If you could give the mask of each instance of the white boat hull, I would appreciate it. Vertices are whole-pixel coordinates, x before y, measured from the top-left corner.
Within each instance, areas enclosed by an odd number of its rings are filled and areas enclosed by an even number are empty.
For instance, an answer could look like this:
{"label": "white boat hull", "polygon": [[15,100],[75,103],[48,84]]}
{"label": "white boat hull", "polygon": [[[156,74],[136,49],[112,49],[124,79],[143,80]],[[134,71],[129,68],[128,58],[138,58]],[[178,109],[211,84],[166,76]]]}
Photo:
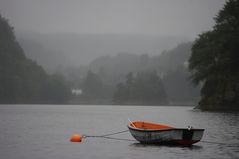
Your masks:
{"label": "white boat hull", "polygon": [[201,139],[203,135],[204,129],[178,129],[180,128],[161,130],[147,130],[133,129],[129,127],[130,132],[135,139],[142,143],[161,144],[176,144],[187,145],[191,145],[201,140]]}

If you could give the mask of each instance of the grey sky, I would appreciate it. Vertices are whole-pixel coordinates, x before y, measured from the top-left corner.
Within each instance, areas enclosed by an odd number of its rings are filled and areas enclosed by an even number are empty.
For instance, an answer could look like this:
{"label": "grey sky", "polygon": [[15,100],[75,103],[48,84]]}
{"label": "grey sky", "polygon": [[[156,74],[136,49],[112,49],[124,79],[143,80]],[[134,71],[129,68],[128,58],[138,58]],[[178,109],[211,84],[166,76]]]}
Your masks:
{"label": "grey sky", "polygon": [[142,34],[165,35],[170,35],[194,37],[202,32],[210,29],[214,24],[213,18],[217,14],[218,10],[222,8],[226,0],[0,0],[0,13],[9,20],[10,24],[14,27],[16,31],[26,31],[46,33],[59,32],[86,33],[119,33]]}

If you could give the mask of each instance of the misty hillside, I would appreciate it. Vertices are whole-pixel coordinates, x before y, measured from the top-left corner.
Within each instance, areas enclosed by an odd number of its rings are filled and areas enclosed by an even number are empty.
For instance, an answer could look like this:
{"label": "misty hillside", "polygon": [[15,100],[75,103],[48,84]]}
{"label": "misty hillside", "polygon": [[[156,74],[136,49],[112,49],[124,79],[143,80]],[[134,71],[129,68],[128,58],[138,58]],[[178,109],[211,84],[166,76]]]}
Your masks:
{"label": "misty hillside", "polygon": [[186,70],[187,68],[187,62],[190,56],[192,43],[188,42],[189,43],[183,43],[172,49],[168,51],[163,51],[163,53],[156,55],[143,54],[139,55],[125,52],[119,53],[115,55],[111,56],[109,55],[105,56],[101,56],[92,61],[88,66],[89,68],[87,69],[90,69],[96,72],[101,72],[103,71],[108,73],[109,74],[126,74],[129,72],[149,71],[154,70],[161,74],[161,76],[164,76],[173,72],[177,70],[182,67]]}
{"label": "misty hillside", "polygon": [[57,71],[58,69],[67,67],[71,64],[66,56],[62,51],[60,51],[56,48],[54,48],[48,47],[35,40],[29,39],[25,38],[27,39],[22,39],[21,38],[20,43],[25,52],[27,57],[35,61],[45,68],[48,72],[53,73]]}
{"label": "misty hillside", "polygon": [[[84,79],[87,75],[87,71],[91,70],[92,71],[99,76],[104,84],[111,88],[111,92],[114,92],[116,85],[125,81],[125,77],[131,72],[135,74],[142,72],[157,72],[157,75],[161,78],[170,104],[178,104],[187,105],[194,104],[197,102],[199,95],[199,89],[194,87],[191,83],[189,79],[189,74],[187,66],[187,62],[191,53],[191,49],[192,43],[183,43],[172,49],[168,51],[164,51],[161,55],[151,55],[145,54],[139,55],[127,53],[118,53],[117,55],[109,56],[111,55],[98,57],[94,60],[88,65],[82,66],[77,69],[71,69],[65,72],[68,79],[74,83],[75,80],[75,87],[82,85],[80,83],[81,79]],[[76,83],[76,79],[78,79]]]}
{"label": "misty hillside", "polygon": [[144,54],[155,55],[160,54],[162,51],[171,49],[187,39],[183,37],[169,36],[157,36],[143,35],[111,34],[73,34],[69,33],[55,34],[47,34],[25,33],[18,33],[17,37],[25,52],[27,56],[35,60],[45,68],[48,70],[56,70],[60,67],[77,66],[84,65],[89,63],[98,57],[108,55],[116,55],[117,53],[126,52],[141,55],[139,54]]}
{"label": "misty hillside", "polygon": [[55,103],[63,103],[67,101],[69,90],[61,77],[56,75],[48,75],[41,66],[32,60],[26,57],[23,50],[17,41],[15,35],[11,26],[9,26],[8,21],[0,15],[0,85],[1,83],[0,92],[0,103]]}
{"label": "misty hillside", "polygon": [[190,42],[187,43],[182,43],[176,47],[168,51],[164,51],[161,55],[155,56],[154,55],[153,60],[154,62],[151,63],[156,63],[160,69],[162,71],[166,73],[167,72],[174,71],[178,69],[180,67],[187,67],[188,61],[189,58],[191,54],[191,51],[192,43]]}
{"label": "misty hillside", "polygon": [[186,39],[178,37],[164,37],[137,35],[127,35],[107,34],[109,35],[97,34],[93,35],[87,34],[81,35],[80,34],[64,34],[18,34],[18,38],[28,57],[35,60],[50,72],[60,72],[64,74],[67,80],[71,81],[73,87],[80,88],[84,87],[84,80],[86,77],[89,70],[93,71],[99,77],[106,92],[104,92],[104,98],[111,102],[117,85],[125,80],[126,75],[131,72],[135,73],[144,72],[156,71],[159,76],[162,80],[168,98],[169,104],[180,104],[184,105],[193,104],[198,100],[199,93],[199,89],[194,87],[189,80],[189,74],[187,68],[187,62],[191,53],[191,43],[180,43]]}
{"label": "misty hillside", "polygon": [[192,43],[184,43],[179,45],[175,48],[169,51],[162,53],[160,56],[153,58],[156,61],[157,61],[158,58],[158,62],[156,62],[159,66],[158,67],[162,73],[164,85],[168,95],[171,100],[172,103],[183,104],[196,104],[200,96],[200,94],[199,87],[194,86],[190,80],[190,78],[189,80],[190,74],[188,70],[188,62],[189,58],[191,55],[191,51]]}

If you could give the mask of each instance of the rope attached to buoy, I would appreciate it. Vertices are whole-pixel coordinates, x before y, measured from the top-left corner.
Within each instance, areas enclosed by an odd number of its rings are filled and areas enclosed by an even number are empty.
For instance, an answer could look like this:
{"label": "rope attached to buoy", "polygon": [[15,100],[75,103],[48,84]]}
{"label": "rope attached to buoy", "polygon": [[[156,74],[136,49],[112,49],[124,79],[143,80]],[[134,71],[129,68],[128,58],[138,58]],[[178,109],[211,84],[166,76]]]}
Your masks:
{"label": "rope attached to buoy", "polygon": [[81,137],[85,138],[90,137],[95,137],[102,138],[114,135],[124,133],[130,131],[128,130],[123,130],[125,131],[121,131],[107,134],[103,135],[84,135]]}
{"label": "rope attached to buoy", "polygon": [[137,140],[127,139],[122,138],[108,137],[110,136],[123,133],[130,131],[128,130],[125,130],[117,132],[101,135],[82,135],[82,136],[78,134],[74,134],[71,138],[70,141],[73,142],[81,142],[82,140],[83,139],[92,137],[93,138],[100,138],[111,139],[115,140],[130,141],[135,141]]}

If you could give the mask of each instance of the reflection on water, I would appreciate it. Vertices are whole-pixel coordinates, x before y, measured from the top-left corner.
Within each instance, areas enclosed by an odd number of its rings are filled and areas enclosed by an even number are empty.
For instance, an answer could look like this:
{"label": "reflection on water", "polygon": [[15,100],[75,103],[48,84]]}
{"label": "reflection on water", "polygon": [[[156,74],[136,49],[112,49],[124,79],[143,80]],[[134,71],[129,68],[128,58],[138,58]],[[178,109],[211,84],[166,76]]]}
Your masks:
{"label": "reflection on water", "polygon": [[[205,112],[192,110],[192,107],[169,107],[129,106],[103,106],[51,105],[0,105],[0,151],[1,159],[12,159],[16,158],[33,159],[60,159],[64,158],[71,159],[91,159],[95,158],[100,159],[123,158],[127,159],[164,158],[239,158],[239,113]],[[134,140],[129,132],[118,134],[112,137],[119,138],[130,139],[129,141],[115,140],[100,138],[87,138],[81,143],[69,143],[69,137],[74,133],[90,135],[99,135],[122,131],[127,129],[128,117],[132,120],[140,120],[165,124],[175,127],[186,127],[190,125],[196,128],[205,128],[203,139],[201,139],[206,142],[200,142],[190,147],[149,145],[141,144]]]}
{"label": "reflection on water", "polygon": [[185,146],[175,145],[168,145],[154,144],[147,144],[137,143],[133,143],[131,144],[130,145],[130,146],[137,147],[149,147],[147,148],[154,147],[158,147],[156,148],[160,147],[164,147],[173,148],[175,147],[184,148],[191,150],[197,150],[202,149],[202,146],[196,145]]}

